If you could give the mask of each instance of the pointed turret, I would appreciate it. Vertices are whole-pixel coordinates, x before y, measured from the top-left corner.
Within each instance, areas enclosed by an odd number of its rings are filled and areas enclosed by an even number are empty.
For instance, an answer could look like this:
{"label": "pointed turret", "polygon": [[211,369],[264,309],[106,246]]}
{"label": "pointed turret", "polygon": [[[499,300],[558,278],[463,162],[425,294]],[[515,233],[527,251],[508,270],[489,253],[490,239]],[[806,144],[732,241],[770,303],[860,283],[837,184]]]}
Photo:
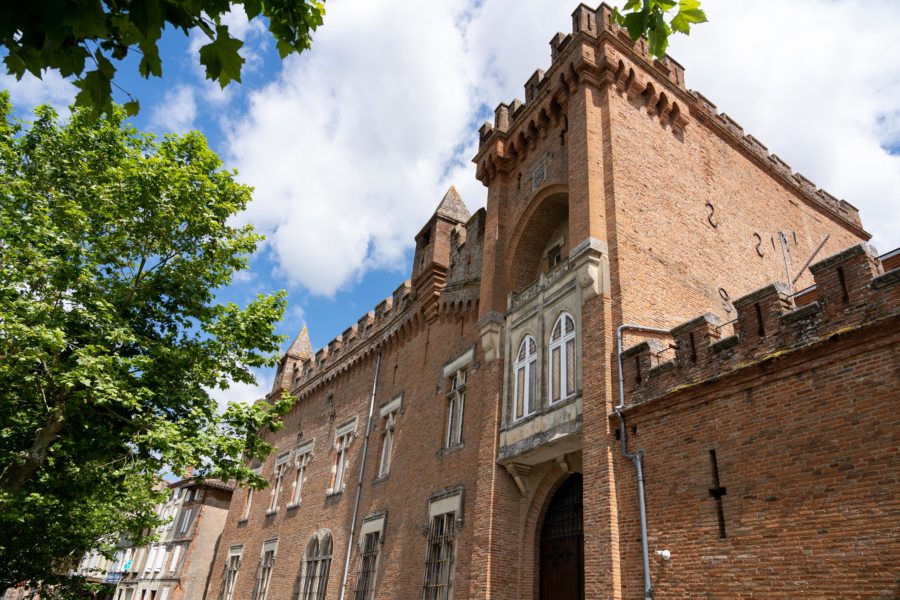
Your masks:
{"label": "pointed turret", "polygon": [[451,220],[463,223],[467,222],[471,216],[465,204],[462,200],[455,187],[451,185],[445,194],[434,213],[435,215],[447,218]]}
{"label": "pointed turret", "polygon": [[302,369],[304,361],[313,358],[313,351],[308,331],[306,326],[304,326],[283,356],[279,363],[272,389],[270,393],[270,397],[276,397],[284,389],[290,390],[292,386],[294,378],[298,371]]}
{"label": "pointed turret", "polygon": [[470,218],[469,212],[454,186],[450,186],[432,216],[416,237],[416,248],[414,260],[412,282],[422,303],[426,316],[429,320],[436,317],[436,302],[445,283],[450,265],[451,234],[455,229],[462,228]]}
{"label": "pointed turret", "polygon": [[313,356],[313,351],[307,328],[305,325],[296,337],[287,351],[286,355],[294,358],[303,359],[309,358]]}

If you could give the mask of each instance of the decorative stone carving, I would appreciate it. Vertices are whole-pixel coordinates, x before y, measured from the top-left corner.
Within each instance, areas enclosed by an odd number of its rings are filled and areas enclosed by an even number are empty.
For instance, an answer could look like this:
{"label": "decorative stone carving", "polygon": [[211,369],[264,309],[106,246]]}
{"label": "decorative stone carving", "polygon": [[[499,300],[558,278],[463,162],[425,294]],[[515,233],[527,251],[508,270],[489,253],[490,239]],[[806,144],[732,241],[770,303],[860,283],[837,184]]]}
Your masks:
{"label": "decorative stone carving", "polygon": [[503,315],[495,311],[491,311],[478,321],[477,325],[481,341],[485,363],[491,363],[501,357],[501,333],[504,320]]}
{"label": "decorative stone carving", "polygon": [[581,290],[582,303],[610,291],[609,269],[607,245],[603,242],[594,238],[589,238],[577,246],[571,255],[576,265],[576,279]]}
{"label": "decorative stone carving", "polygon": [[514,480],[519,491],[523,497],[527,496],[527,479],[532,471],[532,467],[528,465],[513,462],[505,465],[506,470]]}

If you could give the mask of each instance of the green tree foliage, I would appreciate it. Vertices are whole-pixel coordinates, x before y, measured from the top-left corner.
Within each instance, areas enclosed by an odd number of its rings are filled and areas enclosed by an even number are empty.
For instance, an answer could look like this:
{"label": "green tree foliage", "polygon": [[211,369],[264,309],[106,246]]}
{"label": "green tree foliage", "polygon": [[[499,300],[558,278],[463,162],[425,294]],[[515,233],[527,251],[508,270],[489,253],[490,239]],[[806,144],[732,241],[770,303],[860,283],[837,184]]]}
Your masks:
{"label": "green tree foliage", "polygon": [[619,25],[625,28],[634,42],[643,36],[648,37],[650,54],[661,59],[665,56],[669,37],[674,32],[689,35],[691,26],[708,21],[700,5],[700,0],[629,0],[624,5],[621,13],[618,9],[614,9],[613,17]]}
{"label": "green tree foliage", "polygon": [[258,297],[245,308],[216,302],[216,291],[231,282],[234,272],[244,269],[260,238],[249,226],[234,226],[231,218],[248,203],[252,189],[237,183],[198,133],[156,139],[123,125],[124,111],[116,106],[108,116],[95,120],[87,110],[75,110],[67,123],[61,123],[52,108],[38,107],[30,127],[13,117],[7,94],[0,94],[0,588],[22,581],[51,583],[87,550],[118,533],[138,533],[155,524],[153,483],[165,468],[179,473],[194,465],[196,475],[265,485],[244,461],[266,456],[271,449],[258,433],[279,427],[281,414],[293,403],[290,395],[252,405],[232,404],[221,414],[208,390],[227,388],[230,382],[256,383],[252,369],[274,365],[281,339],[273,330],[285,307],[284,292]]}
{"label": "green tree foliage", "polygon": [[[27,71],[40,78],[45,69],[57,70],[64,77],[75,76],[75,84],[80,90],[76,98],[76,106],[90,107],[95,114],[112,111],[112,88],[118,64],[130,53],[139,54],[138,71],[143,78],[162,77],[162,64],[157,45],[163,31],[168,25],[187,34],[195,29],[201,31],[211,40],[200,49],[199,59],[208,77],[224,86],[233,80],[239,82],[243,59],[238,52],[244,42],[231,36],[229,28],[221,19],[230,11],[243,9],[249,18],[264,17],[282,58],[310,47],[312,33],[323,23],[324,3],[318,0],[14,0],[0,3],[0,44],[8,53],[4,60],[7,71],[20,79]],[[139,108],[137,99],[124,105],[129,114],[136,114]]]}

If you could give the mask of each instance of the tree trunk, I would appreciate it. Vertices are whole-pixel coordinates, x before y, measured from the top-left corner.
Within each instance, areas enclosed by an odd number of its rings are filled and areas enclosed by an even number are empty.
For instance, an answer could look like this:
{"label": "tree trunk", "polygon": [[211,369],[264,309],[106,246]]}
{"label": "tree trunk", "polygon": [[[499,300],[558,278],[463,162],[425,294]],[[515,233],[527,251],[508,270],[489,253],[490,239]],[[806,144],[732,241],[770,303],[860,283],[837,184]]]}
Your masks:
{"label": "tree trunk", "polygon": [[0,478],[0,488],[14,495],[18,495],[28,481],[32,479],[41,467],[46,459],[48,450],[58,438],[63,426],[63,411],[64,401],[60,400],[53,408],[46,423],[37,433],[30,449],[14,464],[9,465]]}

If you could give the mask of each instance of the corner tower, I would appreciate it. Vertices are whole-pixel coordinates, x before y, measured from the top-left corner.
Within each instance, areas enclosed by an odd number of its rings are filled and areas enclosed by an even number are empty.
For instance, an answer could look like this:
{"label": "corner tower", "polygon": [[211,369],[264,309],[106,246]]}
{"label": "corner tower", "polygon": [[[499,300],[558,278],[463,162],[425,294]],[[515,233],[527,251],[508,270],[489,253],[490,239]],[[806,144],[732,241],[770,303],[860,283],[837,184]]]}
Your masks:
{"label": "corner tower", "polygon": [[[634,41],[611,20],[612,8],[604,4],[595,10],[582,4],[573,11],[571,34],[558,33],[550,40],[550,68],[535,71],[525,84],[524,100],[498,104],[493,121],[480,127],[475,175],[488,189],[478,328],[486,362],[502,375],[497,461],[515,481],[524,510],[545,515],[550,497],[574,472],[583,475],[584,556],[594,567],[584,574],[584,597],[622,597],[623,578],[620,562],[618,494],[614,466],[618,454],[616,425],[609,420],[616,386],[614,331],[623,322],[668,329],[700,313],[713,312],[729,323],[736,312],[731,301],[778,279],[797,290],[813,283],[804,265],[868,238],[852,205],[816,188],[697,92],[687,89],[684,68],[671,57],[652,58],[645,40]],[[497,585],[518,586],[518,597],[536,597],[528,583],[542,578],[532,570],[542,563],[535,538],[543,525],[528,522],[507,542],[532,554],[517,557],[518,579],[496,568]]]}
{"label": "corner tower", "polygon": [[471,216],[455,187],[451,186],[445,194],[432,216],[415,238],[416,245],[412,276],[412,285],[423,304],[423,311],[428,322],[438,317],[437,304],[448,277],[451,264],[451,248],[453,236],[465,235],[465,226]]}

